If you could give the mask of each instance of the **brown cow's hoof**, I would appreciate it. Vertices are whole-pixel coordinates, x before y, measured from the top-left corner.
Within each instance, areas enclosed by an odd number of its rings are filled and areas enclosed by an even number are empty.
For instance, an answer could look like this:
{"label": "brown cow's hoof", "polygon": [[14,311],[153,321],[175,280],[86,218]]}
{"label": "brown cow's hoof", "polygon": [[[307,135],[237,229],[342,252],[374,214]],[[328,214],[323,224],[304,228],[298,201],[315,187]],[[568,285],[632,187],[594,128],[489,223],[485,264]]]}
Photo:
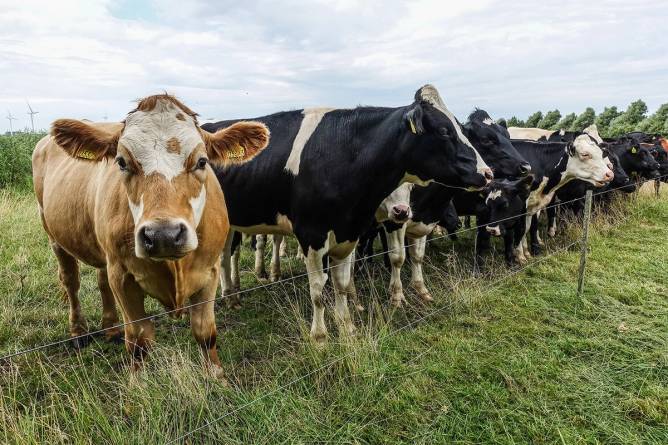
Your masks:
{"label": "brown cow's hoof", "polygon": [[80,350],[85,348],[91,343],[92,339],[93,338],[89,335],[85,335],[81,336],[76,336],[72,338],[71,338],[70,342],[72,346],[75,350]]}
{"label": "brown cow's hoof", "polygon": [[124,335],[123,331],[119,328],[111,330],[105,332],[105,340],[110,343],[115,344],[123,344],[124,342]]}

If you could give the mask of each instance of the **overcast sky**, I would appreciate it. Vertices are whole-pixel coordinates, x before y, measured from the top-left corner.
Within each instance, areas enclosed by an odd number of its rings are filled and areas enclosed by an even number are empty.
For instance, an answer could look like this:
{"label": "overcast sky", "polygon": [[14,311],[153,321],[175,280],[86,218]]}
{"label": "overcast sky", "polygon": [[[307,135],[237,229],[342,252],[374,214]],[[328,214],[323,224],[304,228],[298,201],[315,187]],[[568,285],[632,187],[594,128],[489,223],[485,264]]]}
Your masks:
{"label": "overcast sky", "polygon": [[600,111],[605,104],[626,107],[633,99],[644,98],[651,111],[668,100],[668,2],[664,0],[584,1],[557,0],[375,1],[338,0],[285,1],[127,0],[48,1],[0,0],[0,132],[8,129],[7,110],[17,117],[14,128],[29,126],[26,98],[37,111],[36,127],[45,128],[57,117],[119,120],[133,108],[133,99],[163,91],[173,93],[201,115],[201,120],[259,116],[276,111],[322,105],[341,107],[364,105],[402,106],[410,103],[416,88],[426,83],[434,83],[452,111],[462,119],[477,105],[494,116],[527,115],[536,110],[559,108],[562,113],[578,112],[591,105]]}

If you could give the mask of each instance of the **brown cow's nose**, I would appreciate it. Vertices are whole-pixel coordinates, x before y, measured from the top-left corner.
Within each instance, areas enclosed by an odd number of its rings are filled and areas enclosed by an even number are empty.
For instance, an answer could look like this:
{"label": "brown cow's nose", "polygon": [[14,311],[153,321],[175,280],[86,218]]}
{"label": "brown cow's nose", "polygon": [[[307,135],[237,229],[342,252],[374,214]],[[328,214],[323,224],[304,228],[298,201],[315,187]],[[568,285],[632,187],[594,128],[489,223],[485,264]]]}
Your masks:
{"label": "brown cow's nose", "polygon": [[404,220],[408,219],[409,215],[410,207],[406,205],[400,204],[392,207],[392,215],[393,219],[400,221],[404,221]]}
{"label": "brown cow's nose", "polygon": [[139,240],[147,254],[152,257],[171,256],[179,256],[178,252],[185,245],[187,238],[187,228],[184,223],[149,224],[144,226],[140,229],[138,234]]}

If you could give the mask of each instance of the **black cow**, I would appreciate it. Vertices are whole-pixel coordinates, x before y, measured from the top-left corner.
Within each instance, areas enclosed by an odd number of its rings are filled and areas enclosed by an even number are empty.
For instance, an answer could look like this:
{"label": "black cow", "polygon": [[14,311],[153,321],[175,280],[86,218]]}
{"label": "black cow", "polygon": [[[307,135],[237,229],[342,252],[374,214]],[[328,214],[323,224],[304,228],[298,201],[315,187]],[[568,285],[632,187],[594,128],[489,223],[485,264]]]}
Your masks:
{"label": "black cow", "polygon": [[[304,252],[313,309],[311,338],[318,342],[325,341],[327,331],[324,320],[322,292],[328,276],[323,272],[322,258],[329,253],[336,298],[335,315],[346,333],[355,330],[347,306],[347,290],[351,283],[351,255],[362,232],[367,229],[381,201],[403,181],[425,184],[432,181],[454,187],[480,189],[492,180],[493,174],[463,133],[459,123],[444,104],[436,88],[428,84],[416,91],[414,103],[396,108],[360,107],[353,109],[309,109],[283,112],[255,119],[266,124],[272,133],[268,147],[250,163],[216,171],[224,190],[232,229],[250,233],[267,233],[294,234]],[[224,296],[232,293],[229,271],[230,250],[228,245],[224,255],[222,280]],[[202,126],[208,130],[226,127],[237,121],[224,121]]]}
{"label": "black cow", "polygon": [[[422,263],[425,253],[427,237],[442,220],[454,196],[458,194],[465,194],[464,199],[476,204],[481,200],[478,193],[471,193],[456,189],[445,187],[439,184],[431,184],[426,187],[417,187],[412,190],[410,206],[413,215],[410,221],[404,225],[385,224],[390,253],[391,271],[390,287],[391,303],[399,307],[405,299],[400,276],[400,271],[405,259],[405,253],[401,247],[404,243],[404,237],[408,238],[409,252],[411,259],[411,285],[423,301],[431,301],[432,297],[424,283],[422,268]],[[485,161],[491,166],[497,176],[527,176],[531,168],[527,161],[517,152],[511,142],[506,128],[493,121],[484,110],[475,110],[470,116],[463,128],[466,134],[476,147]],[[466,213],[457,209],[459,215],[476,213],[472,210]]]}
{"label": "black cow", "polygon": [[608,149],[616,154],[619,158],[622,168],[631,176],[636,175],[642,178],[651,179],[659,176],[660,165],[655,159],[650,151],[651,145],[641,142],[642,138],[637,133],[625,136],[608,143]]}

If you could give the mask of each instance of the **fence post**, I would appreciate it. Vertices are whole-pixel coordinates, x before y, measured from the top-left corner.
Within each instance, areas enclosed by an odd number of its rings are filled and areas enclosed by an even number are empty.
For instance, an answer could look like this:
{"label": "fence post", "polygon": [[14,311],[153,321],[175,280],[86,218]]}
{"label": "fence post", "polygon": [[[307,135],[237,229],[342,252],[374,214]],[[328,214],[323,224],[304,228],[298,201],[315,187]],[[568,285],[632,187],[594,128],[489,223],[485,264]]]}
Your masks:
{"label": "fence post", "polygon": [[592,189],[587,189],[585,197],[585,205],[583,223],[583,232],[581,242],[581,252],[577,294],[579,297],[583,293],[585,269],[588,243],[588,231],[591,217],[592,197]]}

